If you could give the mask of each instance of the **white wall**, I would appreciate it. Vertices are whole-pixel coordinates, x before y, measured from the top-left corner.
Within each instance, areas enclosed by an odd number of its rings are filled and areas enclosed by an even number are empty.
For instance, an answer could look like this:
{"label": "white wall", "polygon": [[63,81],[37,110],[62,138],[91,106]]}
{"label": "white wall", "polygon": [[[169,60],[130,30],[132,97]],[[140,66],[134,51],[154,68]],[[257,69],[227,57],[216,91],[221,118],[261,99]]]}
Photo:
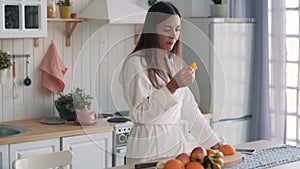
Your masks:
{"label": "white wall", "polygon": [[[212,1],[210,0],[165,0],[172,2],[180,11],[182,15],[182,16],[186,17],[193,16],[209,16],[210,14],[210,7],[209,7]],[[148,0],[129,0],[132,2],[145,9],[148,9],[149,7],[147,1]],[[227,0],[223,1],[226,2],[226,1]],[[159,1],[161,0],[157,0]]]}
{"label": "white wall", "polygon": [[[64,78],[66,85],[64,92],[66,93],[78,86],[95,97],[92,109],[98,111],[113,111],[117,109],[126,109],[126,105],[123,100],[118,97],[121,94],[120,87],[117,83],[116,72],[118,66],[126,56],[134,48],[134,41],[132,35],[134,35],[134,25],[113,25],[105,26],[86,22],[78,24],[73,34],[70,47],[65,47],[65,23],[53,22],[48,22],[48,38],[40,38],[40,46],[35,48],[33,45],[33,39],[0,39],[0,49],[9,51],[14,54],[30,54],[29,76],[32,80],[32,84],[28,87],[22,84],[26,74],[25,70],[26,62],[25,58],[16,58],[16,74],[18,98],[13,99],[12,94],[12,87],[13,83],[12,74],[12,70],[10,70],[5,84],[0,85],[0,121],[6,121],[31,118],[36,117],[58,115],[53,103],[58,96],[41,87],[41,80],[42,74],[38,68],[52,40],[57,45],[58,52],[67,66],[68,70]],[[185,2],[178,0],[171,0],[181,11],[185,16],[196,15],[197,7],[203,8],[197,0],[189,0]],[[74,12],[80,12],[82,6],[88,4],[90,0],[75,1],[74,8]],[[209,0],[201,0],[205,4]],[[112,79],[115,82],[111,83]],[[191,4],[193,7],[191,11]],[[111,90],[112,86],[114,90]]]}
{"label": "white wall", "polygon": [[[38,68],[52,40],[56,44],[58,52],[67,66],[68,70],[64,78],[66,86],[64,92],[68,92],[75,87],[83,88],[88,93],[92,94],[94,97],[93,109],[99,111],[111,111],[116,109],[111,95],[111,79],[113,78],[116,68],[126,56],[134,47],[133,37],[134,29],[134,25],[107,25],[105,26],[93,23],[86,22],[78,24],[73,34],[70,47],[65,47],[65,23],[55,22],[48,22],[48,38],[40,38],[40,46],[35,48],[33,45],[33,39],[0,39],[0,49],[9,51],[14,54],[30,54],[29,65],[29,76],[33,83],[28,87],[22,84],[26,74],[25,70],[26,62],[26,58],[16,58],[16,76],[18,97],[13,100],[12,93],[12,87],[13,83],[12,72],[10,68],[5,84],[0,85],[0,121],[6,121],[31,118],[36,117],[54,115],[58,115],[54,106],[54,101],[58,96],[41,87],[42,73]],[[80,11],[79,6],[88,2],[80,1],[75,1],[74,11]],[[117,93],[121,90],[116,88]]]}

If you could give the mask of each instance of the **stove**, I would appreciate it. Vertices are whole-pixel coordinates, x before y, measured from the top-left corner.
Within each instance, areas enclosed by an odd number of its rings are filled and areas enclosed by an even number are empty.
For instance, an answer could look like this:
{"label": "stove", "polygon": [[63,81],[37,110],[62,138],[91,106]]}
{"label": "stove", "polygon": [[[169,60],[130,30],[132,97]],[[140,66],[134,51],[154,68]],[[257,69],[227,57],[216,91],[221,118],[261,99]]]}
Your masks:
{"label": "stove", "polygon": [[126,160],[125,156],[126,154],[126,150],[129,134],[133,125],[134,124],[130,121],[128,111],[122,111],[120,112],[109,112],[101,113],[100,112],[99,117],[103,117],[104,121],[114,124],[115,128],[113,134],[113,161],[112,167],[119,166],[124,165],[126,164]]}

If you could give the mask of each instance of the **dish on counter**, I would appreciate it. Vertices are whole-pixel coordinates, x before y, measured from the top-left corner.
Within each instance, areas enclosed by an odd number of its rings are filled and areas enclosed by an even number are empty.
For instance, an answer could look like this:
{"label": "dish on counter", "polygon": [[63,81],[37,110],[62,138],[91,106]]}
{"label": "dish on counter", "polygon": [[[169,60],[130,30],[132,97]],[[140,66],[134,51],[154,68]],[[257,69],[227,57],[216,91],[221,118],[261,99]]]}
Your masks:
{"label": "dish on counter", "polygon": [[39,122],[46,124],[61,124],[65,123],[65,120],[58,117],[51,117],[43,119]]}

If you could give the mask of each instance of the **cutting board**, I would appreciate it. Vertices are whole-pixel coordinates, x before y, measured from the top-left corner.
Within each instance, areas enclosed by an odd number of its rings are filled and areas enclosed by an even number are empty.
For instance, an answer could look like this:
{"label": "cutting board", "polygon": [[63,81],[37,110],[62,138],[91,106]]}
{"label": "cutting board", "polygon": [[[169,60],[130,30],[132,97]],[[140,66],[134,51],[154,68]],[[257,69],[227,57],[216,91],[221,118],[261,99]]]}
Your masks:
{"label": "cutting board", "polygon": [[224,162],[224,166],[222,167],[226,168],[224,167],[229,167],[237,164],[241,162],[243,159],[242,153],[238,152],[236,152],[235,155],[225,156],[223,158]]}
{"label": "cutting board", "polygon": [[[237,164],[241,162],[243,158],[242,154],[240,152],[236,152],[236,154],[234,155],[228,156],[224,156],[222,157],[224,161],[224,166],[221,168],[224,168],[232,166]],[[157,161],[153,161],[155,162],[148,162],[136,164],[134,166],[132,165],[131,167],[125,168],[119,168],[122,169],[140,169],[144,168],[151,169],[149,168],[153,169],[152,168],[156,169],[155,167],[157,163]],[[162,160],[166,161],[170,159],[174,159],[176,157],[172,157],[174,158],[162,159]],[[113,168],[116,169],[118,168]]]}

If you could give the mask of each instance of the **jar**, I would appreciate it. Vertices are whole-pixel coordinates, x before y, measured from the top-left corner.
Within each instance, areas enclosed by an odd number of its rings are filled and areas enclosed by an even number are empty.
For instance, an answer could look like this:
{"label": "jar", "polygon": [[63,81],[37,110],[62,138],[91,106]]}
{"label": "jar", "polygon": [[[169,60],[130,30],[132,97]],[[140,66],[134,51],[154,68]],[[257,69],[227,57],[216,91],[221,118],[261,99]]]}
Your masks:
{"label": "jar", "polygon": [[47,3],[47,17],[50,18],[55,18],[56,16],[57,11],[56,8],[56,4],[55,0],[48,0]]}

